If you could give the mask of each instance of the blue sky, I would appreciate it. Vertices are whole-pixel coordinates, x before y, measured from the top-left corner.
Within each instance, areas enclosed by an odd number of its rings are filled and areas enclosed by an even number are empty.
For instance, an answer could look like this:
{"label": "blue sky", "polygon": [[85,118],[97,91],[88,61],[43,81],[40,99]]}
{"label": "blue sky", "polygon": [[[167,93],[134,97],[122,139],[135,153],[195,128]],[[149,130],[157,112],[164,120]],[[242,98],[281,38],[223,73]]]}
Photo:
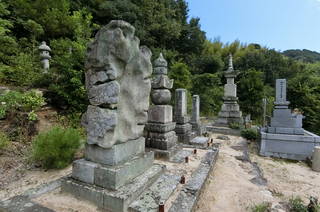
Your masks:
{"label": "blue sky", "polygon": [[189,10],[190,17],[200,17],[201,29],[206,32],[207,38],[212,39],[219,37],[222,42],[231,42],[237,39],[244,43],[258,43],[264,46],[278,50],[297,49],[307,49],[320,52],[320,0],[187,0],[190,11]]}

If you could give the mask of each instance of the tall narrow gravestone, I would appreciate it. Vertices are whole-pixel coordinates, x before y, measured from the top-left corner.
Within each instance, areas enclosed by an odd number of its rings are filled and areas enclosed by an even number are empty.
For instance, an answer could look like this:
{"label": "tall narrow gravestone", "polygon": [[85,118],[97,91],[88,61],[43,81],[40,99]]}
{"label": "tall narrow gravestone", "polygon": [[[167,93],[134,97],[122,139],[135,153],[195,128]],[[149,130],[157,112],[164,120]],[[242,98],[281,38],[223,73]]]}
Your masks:
{"label": "tall narrow gravestone", "polygon": [[302,126],[303,115],[297,111],[292,113],[288,107],[289,103],[286,98],[287,94],[286,89],[287,84],[285,79],[276,79],[276,98],[273,114],[270,125],[265,128],[262,128],[260,132],[261,136],[260,154],[266,156],[270,156],[290,159],[297,160],[304,160],[309,157],[311,157],[315,146],[320,146],[320,137],[314,134],[303,129]]}
{"label": "tall narrow gravestone", "polygon": [[119,212],[127,211],[128,206],[134,198],[141,194],[146,187],[152,183],[152,179],[156,178],[163,170],[162,166],[153,165],[154,156],[152,152],[145,153],[145,139],[142,137],[145,123],[147,122],[151,84],[152,65],[150,61],[151,51],[146,47],[139,47],[139,39],[134,36],[135,28],[124,21],[111,21],[108,25],[102,28],[88,48],[86,64],[86,86],[90,103],[82,120],[87,132],[87,141],[85,149],[85,158],[75,161],[73,165],[72,177],[65,181],[62,187],[64,191],[70,192],[77,196],[91,201],[106,210]]}
{"label": "tall narrow gravestone", "polygon": [[189,123],[190,119],[190,118],[187,113],[187,93],[186,89],[176,89],[175,104],[175,116],[176,126],[175,131],[178,137],[178,141],[182,143],[188,143],[191,141],[192,137],[191,133],[192,129],[192,125]]}
{"label": "tall narrow gravestone", "polygon": [[167,74],[167,62],[161,53],[159,57],[154,63],[154,75],[152,81],[152,86],[151,99],[153,104],[155,104],[150,107],[149,112],[148,122],[146,125],[147,135],[146,142],[146,146],[152,149],[155,153],[157,157],[170,158],[174,154],[177,147],[177,137],[175,131],[174,131],[176,124],[173,120],[173,114],[172,107],[173,106],[169,105],[171,98],[171,94],[170,90],[173,86],[173,80],[170,80]]}
{"label": "tall narrow gravestone", "polygon": [[192,100],[192,112],[191,121],[192,129],[197,135],[201,135],[201,131],[200,114],[200,99],[199,95],[193,95]]}
{"label": "tall narrow gravestone", "polygon": [[229,62],[229,67],[227,71],[225,71],[224,76],[225,76],[227,80],[227,84],[225,84],[224,89],[224,96],[223,98],[224,102],[218,115],[218,119],[215,124],[220,125],[225,125],[227,126],[232,123],[241,123],[243,122],[242,117],[242,113],[239,106],[238,102],[237,91],[237,86],[234,82],[235,77],[238,75],[238,71],[234,70],[233,66],[232,55],[230,55]]}

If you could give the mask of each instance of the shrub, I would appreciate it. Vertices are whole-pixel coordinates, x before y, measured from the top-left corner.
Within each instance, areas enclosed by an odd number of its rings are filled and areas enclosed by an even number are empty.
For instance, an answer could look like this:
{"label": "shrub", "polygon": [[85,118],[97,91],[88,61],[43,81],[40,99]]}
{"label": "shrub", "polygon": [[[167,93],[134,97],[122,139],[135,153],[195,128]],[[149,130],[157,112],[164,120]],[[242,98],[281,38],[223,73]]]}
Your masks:
{"label": "shrub", "polygon": [[[19,111],[24,112],[34,113],[33,111],[38,109],[45,103],[44,99],[41,94],[40,94],[33,90],[25,92],[13,91],[9,91],[9,92],[5,94],[0,96],[0,118],[4,118],[8,112],[11,113]],[[34,115],[30,114],[31,115],[34,119]]]}
{"label": "shrub", "polygon": [[250,129],[245,129],[241,130],[241,136],[244,138],[248,140],[256,140],[258,137],[258,132],[257,130],[253,128],[248,128]]}
{"label": "shrub", "polygon": [[231,122],[230,124],[229,122],[229,127],[232,129],[241,129],[241,124],[236,122]]}
{"label": "shrub", "polygon": [[262,204],[258,204],[251,207],[251,211],[254,212],[268,212],[270,208],[270,204],[268,203],[260,203]]}
{"label": "shrub", "polygon": [[299,197],[294,197],[293,199],[293,197],[289,200],[289,204],[290,212],[308,212],[308,210],[306,206],[304,204],[301,198]]}
{"label": "shrub", "polygon": [[32,157],[33,161],[39,162],[43,167],[48,169],[53,168],[63,168],[67,166],[71,163],[75,153],[79,148],[81,144],[81,138],[80,134],[77,129],[69,128],[54,127],[54,128],[47,132],[41,133],[34,139],[32,146]]}
{"label": "shrub", "polygon": [[7,147],[10,143],[10,141],[8,137],[5,133],[0,131],[0,150],[1,150]]}

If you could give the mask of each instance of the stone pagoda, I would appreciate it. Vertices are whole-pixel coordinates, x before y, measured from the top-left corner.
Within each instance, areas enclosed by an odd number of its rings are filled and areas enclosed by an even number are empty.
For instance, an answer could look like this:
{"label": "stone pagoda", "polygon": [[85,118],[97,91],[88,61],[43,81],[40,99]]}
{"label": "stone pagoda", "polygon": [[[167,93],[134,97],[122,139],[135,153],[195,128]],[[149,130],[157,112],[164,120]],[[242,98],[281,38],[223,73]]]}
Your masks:
{"label": "stone pagoda", "polygon": [[224,102],[218,115],[218,120],[214,124],[227,126],[231,123],[237,123],[241,124],[243,123],[242,114],[238,103],[237,92],[237,86],[234,82],[235,77],[238,75],[238,71],[234,70],[233,63],[232,55],[230,53],[229,60],[229,66],[227,70],[225,71],[224,75],[227,80],[227,84],[225,84],[224,89],[224,96],[223,98]]}
{"label": "stone pagoda", "polygon": [[154,76],[152,80],[152,85],[151,100],[154,105],[150,106],[149,111],[148,122],[146,125],[146,129],[147,133],[146,138],[146,147],[151,148],[155,153],[156,157],[170,158],[174,154],[177,147],[177,138],[176,134],[174,130],[176,125],[173,121],[173,109],[171,105],[169,105],[171,98],[171,93],[169,89],[172,89],[173,85],[173,80],[169,79],[167,75],[167,62],[161,53],[158,59],[155,60],[154,65]]}
{"label": "stone pagoda", "polygon": [[303,115],[298,111],[291,112],[291,111],[288,107],[289,103],[286,98],[286,79],[276,79],[276,98],[273,114],[270,125],[266,127],[261,129],[261,137],[260,154],[264,156],[270,156],[290,159],[297,160],[304,160],[311,156],[315,146],[320,146],[320,137],[314,134],[303,129],[302,126]]}
{"label": "stone pagoda", "polygon": [[151,52],[147,47],[139,46],[139,40],[135,35],[135,28],[125,21],[111,21],[108,25],[101,28],[88,48],[86,64],[86,86],[90,103],[83,118],[83,124],[86,128],[87,136],[84,159],[76,160],[73,165],[72,176],[63,182],[62,190],[84,199],[91,201],[104,210],[114,212],[124,212],[128,210],[129,204],[151,185],[164,169],[163,165],[153,165],[154,157],[154,152],[145,152],[145,140],[143,136],[144,126],[148,119],[149,100],[151,88],[151,77],[152,71]]}

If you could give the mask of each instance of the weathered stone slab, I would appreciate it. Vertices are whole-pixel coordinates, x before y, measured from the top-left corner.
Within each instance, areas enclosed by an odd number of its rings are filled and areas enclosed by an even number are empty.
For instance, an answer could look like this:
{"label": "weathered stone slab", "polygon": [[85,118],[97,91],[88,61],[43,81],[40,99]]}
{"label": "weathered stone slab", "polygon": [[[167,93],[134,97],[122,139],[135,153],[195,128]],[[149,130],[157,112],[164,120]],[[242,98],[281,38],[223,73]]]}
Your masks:
{"label": "weathered stone slab", "polygon": [[147,131],[163,133],[171,131],[175,129],[176,123],[174,122],[162,124],[160,123],[152,123],[150,122],[146,124],[145,128]]}
{"label": "weathered stone slab", "polygon": [[134,140],[129,141],[125,143],[115,145],[111,148],[108,149],[102,148],[96,145],[86,145],[85,150],[85,158],[90,161],[107,165],[116,165],[123,162],[128,160],[134,156],[145,152],[145,140],[142,136],[141,138]]}
{"label": "weathered stone slab", "polygon": [[208,146],[208,144],[209,138],[207,137],[201,137],[200,136],[193,138],[190,142],[190,144],[196,146],[200,146],[204,147]]}
{"label": "weathered stone slab", "polygon": [[312,155],[313,150],[315,146],[320,146],[320,137],[305,131],[305,135],[295,135],[277,134],[273,134],[267,133],[264,131],[262,129],[260,133],[261,135],[260,155],[291,159],[294,160],[305,160]]}
{"label": "weathered stone slab", "polygon": [[181,125],[184,124],[189,123],[190,119],[190,117],[188,116],[179,117],[175,116],[174,119],[176,123]]}
{"label": "weathered stone slab", "polygon": [[129,212],[147,212],[145,211],[152,212],[150,211],[158,212],[159,210],[159,202],[161,201],[164,203],[168,200],[170,196],[178,186],[180,178],[181,177],[173,174],[167,173],[163,175],[158,179],[158,180],[135,201],[130,205]]}
{"label": "weathered stone slab", "polygon": [[145,190],[158,179],[158,178],[165,170],[165,166],[159,165],[154,165],[142,174],[139,177],[135,178],[126,185],[121,187],[117,190],[110,190],[102,188],[101,187],[85,183],[69,178],[63,182],[62,191],[65,192],[71,193],[77,197],[83,199],[88,200],[94,203],[99,207],[111,212],[127,211],[130,204]]}
{"label": "weathered stone slab", "polygon": [[47,212],[56,212],[48,208],[42,206],[30,200],[28,197],[24,196],[17,196],[3,202],[0,202],[0,211],[3,212]]}
{"label": "weathered stone slab", "polygon": [[151,107],[150,106],[149,113],[149,122],[160,123],[171,123],[172,121],[172,106],[168,105],[156,105]]}
{"label": "weathered stone slab", "polygon": [[154,158],[153,152],[148,152],[141,156],[136,157],[129,161],[124,164],[116,166],[100,166],[95,168],[94,175],[95,173],[94,180],[94,184],[105,188],[114,190],[118,189],[122,186],[129,182],[129,181],[143,173],[146,170],[152,166]]}
{"label": "weathered stone slab", "polygon": [[194,208],[199,198],[199,196],[207,180],[208,176],[214,165],[217,159],[218,153],[218,151],[211,151],[207,153],[206,152],[205,158],[202,160],[200,165],[198,169],[192,174],[191,178],[183,188],[169,210],[169,212],[189,212],[194,211]]}
{"label": "weathered stone slab", "polygon": [[[175,117],[182,117],[187,116],[187,100],[186,89],[176,89],[175,104]],[[177,120],[176,121],[178,124]]]}
{"label": "weathered stone slab", "polygon": [[72,177],[77,180],[92,184],[94,183],[95,170],[98,166],[98,164],[84,159],[79,159],[81,160],[74,161],[73,164],[72,173]]}
{"label": "weathered stone slab", "polygon": [[185,134],[191,131],[192,129],[192,125],[190,124],[184,124],[182,125],[176,125],[175,132],[178,134]]}

